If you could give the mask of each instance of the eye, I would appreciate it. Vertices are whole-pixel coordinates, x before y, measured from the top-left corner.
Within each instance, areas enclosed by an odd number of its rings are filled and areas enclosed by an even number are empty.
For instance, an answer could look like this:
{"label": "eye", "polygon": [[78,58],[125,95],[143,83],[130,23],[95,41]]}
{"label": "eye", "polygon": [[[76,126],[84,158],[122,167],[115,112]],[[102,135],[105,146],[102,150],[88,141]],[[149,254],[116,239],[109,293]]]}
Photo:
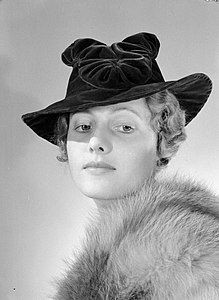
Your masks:
{"label": "eye", "polygon": [[125,133],[132,133],[134,131],[134,127],[129,125],[119,125],[121,126],[117,126],[116,129],[118,131]]}
{"label": "eye", "polygon": [[91,125],[89,124],[83,124],[79,125],[75,127],[75,131],[85,133],[91,130]]}

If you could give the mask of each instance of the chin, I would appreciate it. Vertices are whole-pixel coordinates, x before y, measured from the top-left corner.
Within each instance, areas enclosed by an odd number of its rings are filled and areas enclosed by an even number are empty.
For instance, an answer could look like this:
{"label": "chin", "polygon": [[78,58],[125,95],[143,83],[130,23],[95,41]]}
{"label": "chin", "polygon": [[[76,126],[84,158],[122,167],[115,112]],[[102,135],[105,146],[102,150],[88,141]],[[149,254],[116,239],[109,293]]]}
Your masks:
{"label": "chin", "polygon": [[81,193],[87,197],[98,200],[112,200],[118,198],[120,194],[119,192],[115,191],[115,189],[112,184],[105,185],[97,184],[89,183],[85,183],[82,185],[78,186],[79,189]]}
{"label": "chin", "polygon": [[85,188],[87,189],[80,190],[82,194],[83,194],[88,197],[96,200],[111,200],[117,198],[115,194],[113,193],[112,195],[112,193],[105,190],[99,189],[89,189]]}
{"label": "chin", "polygon": [[95,199],[110,199],[113,195],[112,196],[113,186],[113,180],[108,178],[97,176],[88,176],[83,174],[83,176],[76,176],[73,178],[76,185],[80,192],[87,197]]}

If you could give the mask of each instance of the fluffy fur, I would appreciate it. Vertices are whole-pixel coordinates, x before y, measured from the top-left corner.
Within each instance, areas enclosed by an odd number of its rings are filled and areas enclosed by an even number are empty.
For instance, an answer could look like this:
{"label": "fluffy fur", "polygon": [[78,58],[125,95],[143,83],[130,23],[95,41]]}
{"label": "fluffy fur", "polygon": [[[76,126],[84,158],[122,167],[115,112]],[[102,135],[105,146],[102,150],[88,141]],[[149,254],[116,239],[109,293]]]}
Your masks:
{"label": "fluffy fur", "polygon": [[57,293],[54,299],[59,300],[175,300],[214,300],[219,299],[219,199],[199,184],[186,180],[176,180],[157,182],[150,179],[136,192],[115,203],[87,228],[87,233],[82,252],[78,255],[77,259],[70,264],[64,278],[59,280]]}

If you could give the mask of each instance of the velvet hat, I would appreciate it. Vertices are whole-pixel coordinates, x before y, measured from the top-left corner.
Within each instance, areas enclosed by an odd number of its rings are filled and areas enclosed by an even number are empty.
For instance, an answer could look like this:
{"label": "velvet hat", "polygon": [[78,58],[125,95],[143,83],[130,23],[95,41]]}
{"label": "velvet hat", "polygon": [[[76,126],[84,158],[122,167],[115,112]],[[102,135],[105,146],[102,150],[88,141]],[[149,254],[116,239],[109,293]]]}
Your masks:
{"label": "velvet hat", "polygon": [[123,41],[114,43],[110,46],[96,40],[89,38],[78,39],[67,48],[62,54],[62,61],[72,69],[65,98],[50,105],[44,109],[29,113],[22,116],[23,121],[39,136],[56,145],[54,134],[54,129],[59,116],[64,113],[76,113],[97,106],[104,106],[134,100],[152,95],[167,89],[174,94],[179,102],[181,109],[185,110],[186,116],[186,125],[197,115],[209,97],[212,87],[211,79],[206,75],[202,73],[196,73],[177,80],[165,81],[156,60],[159,51],[160,43],[158,39],[154,34],[142,32],[125,38]]}

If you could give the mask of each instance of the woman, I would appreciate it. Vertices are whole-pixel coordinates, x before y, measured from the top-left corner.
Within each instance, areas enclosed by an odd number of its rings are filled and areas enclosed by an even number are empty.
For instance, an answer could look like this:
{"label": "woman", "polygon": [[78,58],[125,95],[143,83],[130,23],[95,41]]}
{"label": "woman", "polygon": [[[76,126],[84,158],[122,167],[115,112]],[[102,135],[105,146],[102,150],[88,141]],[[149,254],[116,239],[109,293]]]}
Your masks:
{"label": "woman", "polygon": [[211,91],[211,80],[204,74],[193,74],[176,81],[165,82],[156,60],[160,45],[156,36],[148,33],[138,33],[110,46],[92,39],[78,39],[63,52],[62,57],[64,63],[73,67],[65,99],[55,103],[42,110],[24,115],[23,121],[41,137],[61,148],[60,161],[68,161],[73,179],[82,193],[96,202],[99,213],[87,230],[87,235],[82,251],[68,269],[64,278],[58,282],[57,292],[54,298],[59,300],[82,299],[133,299],[174,300],[195,299],[219,299],[219,210],[218,199],[204,187],[189,180],[175,179],[162,181],[155,178],[161,168],[165,167],[176,153],[180,144],[186,138],[185,127],[198,113],[207,100]]}

